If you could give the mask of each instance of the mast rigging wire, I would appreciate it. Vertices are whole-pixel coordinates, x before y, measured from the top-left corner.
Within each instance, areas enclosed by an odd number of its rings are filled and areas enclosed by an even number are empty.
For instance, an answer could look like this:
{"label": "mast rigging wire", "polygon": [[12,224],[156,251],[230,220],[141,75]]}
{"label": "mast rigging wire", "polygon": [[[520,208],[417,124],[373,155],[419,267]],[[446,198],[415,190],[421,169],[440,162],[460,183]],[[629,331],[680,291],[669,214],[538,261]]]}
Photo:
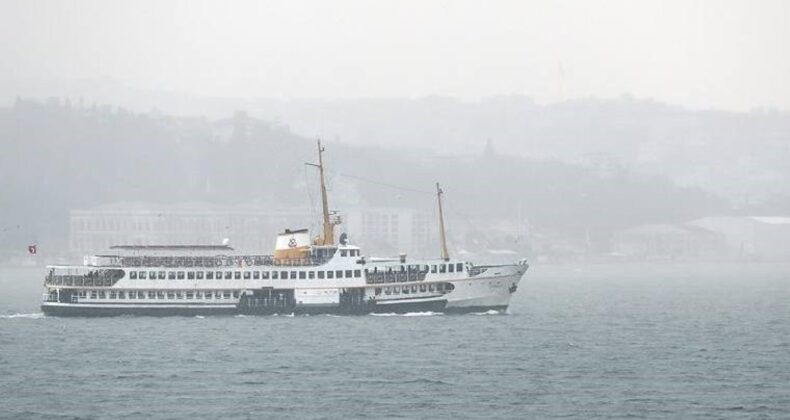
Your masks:
{"label": "mast rigging wire", "polygon": [[390,188],[405,191],[422,194],[435,195],[435,193],[430,191],[420,190],[406,187],[402,187],[397,185],[372,180],[362,177],[355,175],[339,172],[335,173],[340,176],[357,180],[365,182],[372,184]]}

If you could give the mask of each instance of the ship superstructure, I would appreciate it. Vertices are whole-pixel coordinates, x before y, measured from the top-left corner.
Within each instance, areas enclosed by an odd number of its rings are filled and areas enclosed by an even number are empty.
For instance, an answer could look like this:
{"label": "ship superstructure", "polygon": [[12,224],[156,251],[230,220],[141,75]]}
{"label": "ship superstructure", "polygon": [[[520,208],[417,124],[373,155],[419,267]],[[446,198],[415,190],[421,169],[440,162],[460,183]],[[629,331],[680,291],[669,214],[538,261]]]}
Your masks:
{"label": "ship superstructure", "polygon": [[514,264],[477,266],[469,262],[451,258],[447,252],[442,210],[442,191],[437,183],[441,241],[441,258],[429,260],[413,260],[403,254],[394,258],[370,258],[344,234],[335,242],[333,229],[340,222],[329,210],[324,178],[323,147],[318,141],[319,163],[314,165],[320,170],[323,226],[321,235],[311,239],[308,230],[285,230],[277,236],[274,253],[270,255],[251,255],[239,253],[227,245],[122,245],[110,247],[109,252],[85,257],[82,265],[48,267],[41,310],[50,315],[101,316],[130,314],[147,315],[175,315],[313,313],[362,314],[372,312],[395,313],[431,311],[448,313],[463,312],[504,311],[528,266],[524,260]]}

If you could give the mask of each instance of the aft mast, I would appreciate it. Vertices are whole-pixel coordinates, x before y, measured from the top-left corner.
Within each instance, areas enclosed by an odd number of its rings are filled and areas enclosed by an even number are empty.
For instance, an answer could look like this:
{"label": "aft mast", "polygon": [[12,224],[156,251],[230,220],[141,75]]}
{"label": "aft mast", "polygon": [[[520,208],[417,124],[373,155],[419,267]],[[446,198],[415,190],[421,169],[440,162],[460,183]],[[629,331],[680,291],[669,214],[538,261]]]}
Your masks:
{"label": "aft mast", "polygon": [[319,168],[322,203],[323,225],[323,233],[318,245],[330,245],[334,244],[334,226],[330,218],[330,213],[329,209],[324,172],[324,168],[322,155],[325,149],[321,145],[320,138],[317,142],[319,160],[318,164],[307,163],[307,165],[313,166]]}
{"label": "aft mast", "polygon": [[441,252],[441,258],[446,261],[449,260],[449,254],[447,249],[445,229],[443,216],[442,201],[442,197],[443,191],[440,187],[439,183],[437,181],[436,185],[437,191],[437,195],[439,214],[440,230]]}

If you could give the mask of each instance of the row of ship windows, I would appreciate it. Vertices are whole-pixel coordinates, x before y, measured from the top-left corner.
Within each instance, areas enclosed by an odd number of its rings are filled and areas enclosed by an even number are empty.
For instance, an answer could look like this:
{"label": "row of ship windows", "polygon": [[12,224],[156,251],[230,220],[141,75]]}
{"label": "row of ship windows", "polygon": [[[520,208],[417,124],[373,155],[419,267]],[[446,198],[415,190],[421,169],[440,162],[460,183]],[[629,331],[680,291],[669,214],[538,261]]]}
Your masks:
{"label": "row of ship windows", "polygon": [[[239,279],[309,279],[358,278],[362,276],[361,270],[305,271],[205,271],[129,271],[129,279],[158,279],[181,280],[186,279],[190,280]],[[463,263],[430,265],[430,273],[463,272]],[[401,266],[401,272],[405,267]],[[428,266],[425,266],[427,272]]]}
{"label": "row of ship windows", "polygon": [[342,257],[346,257],[350,256],[353,257],[357,257],[361,256],[360,254],[360,250],[354,250],[356,249],[348,250],[344,249],[340,250],[340,256]]}
{"label": "row of ship windows", "polygon": [[240,291],[181,291],[177,290],[169,291],[111,291],[99,290],[87,291],[83,290],[76,294],[77,297],[83,299],[90,297],[90,299],[127,299],[131,300],[142,299],[232,299],[238,299],[240,295]]}
{"label": "row of ship windows", "polygon": [[[445,283],[439,283],[435,285],[432,283],[427,285],[425,284],[408,286],[396,287],[387,287],[383,290],[385,295],[398,294],[406,294],[422,292],[434,292],[436,291],[441,292],[445,291]],[[453,286],[451,284],[447,284],[447,291],[453,290]],[[381,289],[377,289],[377,291]]]}
{"label": "row of ship windows", "polygon": [[129,271],[129,279],[135,280],[139,279],[200,280],[213,280],[266,279],[326,279],[359,278],[363,275],[360,269],[354,270],[307,271],[212,271],[167,271]]}

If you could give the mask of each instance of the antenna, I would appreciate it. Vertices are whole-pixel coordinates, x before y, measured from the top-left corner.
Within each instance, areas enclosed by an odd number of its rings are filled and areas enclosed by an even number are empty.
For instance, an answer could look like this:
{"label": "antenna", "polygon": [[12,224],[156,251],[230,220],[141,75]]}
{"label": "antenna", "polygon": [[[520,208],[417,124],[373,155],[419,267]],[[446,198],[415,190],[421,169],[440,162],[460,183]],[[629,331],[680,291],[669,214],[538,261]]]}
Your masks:
{"label": "antenna", "polygon": [[441,249],[441,258],[445,261],[449,260],[449,254],[447,249],[445,227],[443,218],[442,201],[442,197],[443,191],[440,187],[439,183],[437,181],[436,185],[437,193],[437,197],[439,212],[440,233]]}

